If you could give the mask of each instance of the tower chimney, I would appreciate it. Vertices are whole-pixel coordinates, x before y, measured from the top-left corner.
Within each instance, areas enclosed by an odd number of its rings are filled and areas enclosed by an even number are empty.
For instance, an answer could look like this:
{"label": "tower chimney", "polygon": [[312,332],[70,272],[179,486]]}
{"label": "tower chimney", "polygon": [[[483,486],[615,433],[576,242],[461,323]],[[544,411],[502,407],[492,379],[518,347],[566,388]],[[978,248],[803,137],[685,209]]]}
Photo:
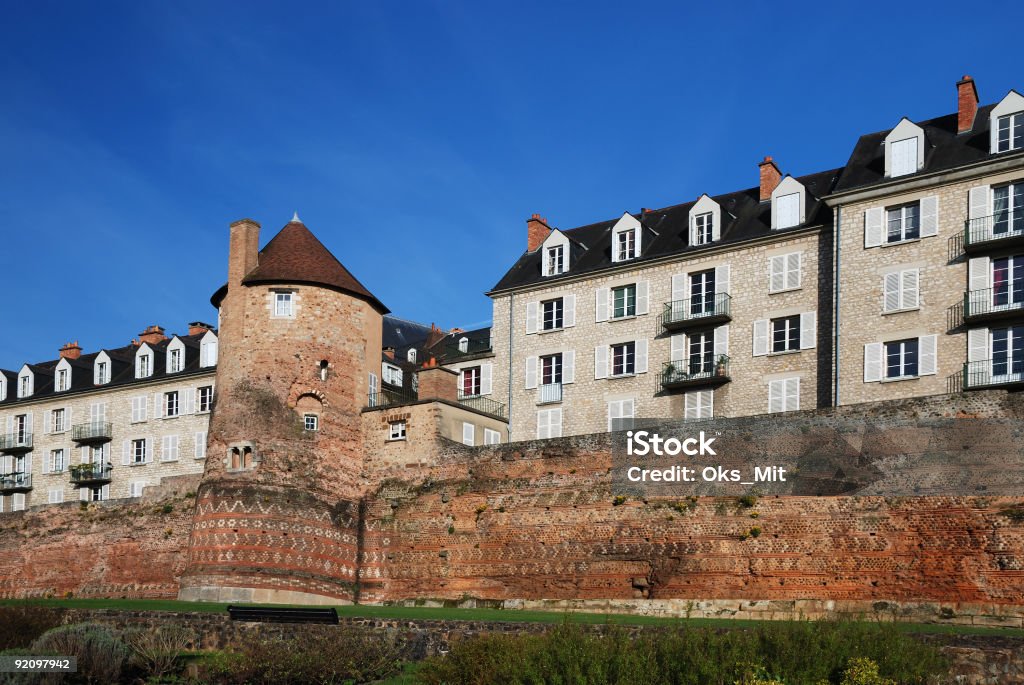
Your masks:
{"label": "tower chimney", "polygon": [[968,75],[964,75],[962,79],[957,82],[958,100],[958,134],[966,132],[973,128],[979,101],[976,85],[972,77]]}
{"label": "tower chimney", "polygon": [[527,220],[528,236],[528,252],[533,252],[537,250],[548,236],[551,231],[546,219],[535,213],[531,218]]}
{"label": "tower chimney", "polygon": [[245,218],[234,222],[230,226],[229,261],[228,288],[237,286],[247,274],[258,265],[258,253],[260,224],[252,219]]}
{"label": "tower chimney", "polygon": [[78,341],[66,343],[63,347],[60,348],[59,353],[60,357],[65,359],[74,360],[78,359],[81,355],[82,348],[79,345]]}
{"label": "tower chimney", "polygon": [[762,202],[770,199],[772,193],[782,179],[782,174],[773,160],[771,156],[765,156],[763,161],[759,163],[760,175],[760,189],[759,198]]}

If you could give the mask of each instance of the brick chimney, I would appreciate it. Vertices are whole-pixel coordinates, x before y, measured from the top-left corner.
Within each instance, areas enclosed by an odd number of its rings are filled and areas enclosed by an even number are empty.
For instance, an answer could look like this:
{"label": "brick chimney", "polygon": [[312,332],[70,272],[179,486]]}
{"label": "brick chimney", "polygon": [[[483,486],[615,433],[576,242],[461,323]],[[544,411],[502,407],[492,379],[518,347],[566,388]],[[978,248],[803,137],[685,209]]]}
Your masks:
{"label": "brick chimney", "polygon": [[546,219],[535,213],[531,218],[527,220],[528,238],[528,252],[533,252],[537,250],[548,236],[551,230]]}
{"label": "brick chimney", "polygon": [[151,325],[139,334],[139,341],[152,345],[167,340],[167,336],[164,333],[164,328],[156,325]]}
{"label": "brick chimney", "polygon": [[213,325],[197,321],[189,323],[188,335],[192,336],[197,335],[204,334],[205,332],[213,330]]}
{"label": "brick chimney", "polygon": [[958,134],[966,132],[973,128],[974,123],[978,108],[978,104],[979,100],[976,85],[974,79],[968,75],[964,75],[962,79],[957,82],[958,100]]}
{"label": "brick chimney", "polygon": [[61,358],[72,360],[77,360],[81,355],[82,349],[77,341],[67,343],[58,351]]}
{"label": "brick chimney", "polygon": [[395,347],[384,347],[382,351],[384,356],[389,359],[394,360],[395,356]]}
{"label": "brick chimney", "polygon": [[245,218],[234,222],[230,226],[229,259],[228,288],[241,284],[242,279],[257,266],[258,262],[260,224],[252,219]]}
{"label": "brick chimney", "polygon": [[417,373],[418,377],[418,396],[420,400],[437,399],[448,400],[454,402],[458,399],[458,373],[437,365],[436,359],[432,357]]}
{"label": "brick chimney", "polygon": [[759,164],[760,174],[760,191],[759,198],[762,202],[770,199],[772,193],[782,179],[782,175],[779,169],[773,160],[771,156],[765,156],[764,160]]}

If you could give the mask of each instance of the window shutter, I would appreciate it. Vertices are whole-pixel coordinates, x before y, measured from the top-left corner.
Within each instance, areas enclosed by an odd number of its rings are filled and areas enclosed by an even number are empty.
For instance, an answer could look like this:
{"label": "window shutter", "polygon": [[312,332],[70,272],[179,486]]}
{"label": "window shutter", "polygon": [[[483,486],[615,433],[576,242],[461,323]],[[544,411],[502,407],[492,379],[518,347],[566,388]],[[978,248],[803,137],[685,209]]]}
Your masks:
{"label": "window shutter", "polygon": [[800,377],[785,379],[783,386],[785,393],[784,404],[785,410],[790,411],[799,410],[800,382]]}
{"label": "window shutter", "polygon": [[974,291],[978,291],[987,290],[990,286],[991,265],[989,257],[978,257],[969,259],[969,290]]}
{"label": "window shutter", "polygon": [[41,468],[41,473],[45,475],[50,472],[50,468],[52,464],[53,454],[53,449],[47,453],[43,453]]}
{"label": "window shutter", "polygon": [[688,245],[693,246],[697,244],[696,235],[696,228],[695,215],[691,209],[689,216],[689,236]]}
{"label": "window shutter", "polygon": [[730,265],[726,264],[715,268],[715,293],[730,293]]}
{"label": "window shutter", "polygon": [[671,301],[675,302],[678,301],[686,300],[688,296],[688,276],[685,272],[680,274],[676,274],[671,277]]}
{"label": "window shutter", "polygon": [[24,456],[23,467],[25,474],[32,474],[32,461],[33,453],[29,452]]}
{"label": "window shutter", "polygon": [[491,395],[493,391],[493,363],[481,363],[480,378],[480,391],[481,395]]}
{"label": "window shutter", "polygon": [[562,410],[559,408],[550,410],[549,427],[550,437],[561,437],[562,433]]}
{"label": "window shutter", "polygon": [[787,256],[783,255],[775,256],[769,258],[769,292],[777,292],[785,289],[786,277],[785,269]]}
{"label": "window shutter", "polygon": [[162,417],[163,407],[162,397],[160,393],[155,393],[153,396],[153,401],[154,405],[153,412],[153,418],[158,419]]}
{"label": "window shutter", "polygon": [[816,347],[816,311],[801,313],[800,318],[800,349],[812,349]]}
{"label": "window shutter", "polygon": [[169,459],[170,443],[170,436],[162,436],[161,443],[161,452],[160,457],[161,461],[165,461]]}
{"label": "window shutter", "polygon": [[34,425],[34,412],[30,411],[26,413],[26,429],[28,433],[34,433],[33,423]]}
{"label": "window shutter", "polygon": [[104,502],[109,499],[109,484],[102,486],[101,491],[101,498]]}
{"label": "window shutter", "polygon": [[[124,440],[122,446],[122,465],[126,466],[130,465],[131,461],[131,446],[129,440]],[[83,448],[83,464],[85,457],[84,451],[88,448]]]}
{"label": "window shutter", "polygon": [[596,321],[598,322],[607,321],[609,316],[608,310],[609,308],[609,289],[601,287],[596,290]]}
{"label": "window shutter", "polygon": [[764,356],[768,354],[769,346],[769,320],[765,319],[755,320],[753,324],[753,356]]}
{"label": "window shutter", "polygon": [[728,356],[729,336],[729,326],[726,324],[714,328],[714,353],[716,360],[723,355]]}
{"label": "window shutter", "polygon": [[475,442],[475,427],[472,423],[463,422],[463,443],[469,446],[473,446]]}
{"label": "window shutter", "polygon": [[972,187],[969,192],[969,219],[977,219],[989,216],[991,213],[989,205],[991,194],[989,185]]}
{"label": "window shutter", "polygon": [[568,350],[562,354],[562,384],[570,384],[574,383],[575,354],[574,350]]}
{"label": "window shutter", "polygon": [[90,501],[91,490],[90,488],[79,488],[79,499],[82,501]]}
{"label": "window shutter", "polygon": [[528,356],[526,359],[525,389],[533,389],[537,387],[538,381],[537,374],[538,358],[535,356]]}
{"label": "window shutter", "polygon": [[910,269],[901,273],[901,300],[900,307],[906,309],[919,307],[920,297],[920,269]]}
{"label": "window shutter", "polygon": [[883,278],[883,312],[890,312],[900,309],[900,286],[901,276],[900,272],[892,272],[886,274]]}
{"label": "window shutter", "polygon": [[607,377],[608,373],[608,359],[609,349],[607,345],[601,345],[596,347],[595,348],[595,379],[603,379]]}
{"label": "window shutter", "polygon": [[52,424],[52,412],[53,411],[49,410],[44,411],[44,415],[43,434],[48,434],[51,432]]}
{"label": "window shutter", "polygon": [[777,413],[784,410],[784,380],[774,380],[769,382],[768,403],[768,413]]}
{"label": "window shutter", "polygon": [[573,293],[563,298],[563,326],[567,328],[575,326],[575,309],[576,297]]}
{"label": "window shutter", "polygon": [[785,287],[795,289],[801,287],[802,281],[802,252],[797,252],[786,255],[786,266]]}
{"label": "window shutter", "polygon": [[883,347],[883,343],[871,343],[864,346],[864,383],[881,381],[883,369],[882,365]]}
{"label": "window shutter", "polygon": [[649,281],[644,280],[636,283],[636,315],[646,315],[649,310]]}
{"label": "window shutter", "polygon": [[686,334],[677,334],[670,337],[670,361],[676,363],[685,361],[686,357]]}
{"label": "window shutter", "polygon": [[147,437],[145,440],[145,448],[144,463],[150,463],[152,460],[152,455],[153,451],[152,446],[152,439]]}
{"label": "window shutter", "polygon": [[919,376],[934,375],[937,373],[937,335],[932,334],[920,337],[919,342],[920,357],[919,358]]}
{"label": "window shutter", "polygon": [[538,328],[538,302],[528,302],[526,306],[526,333],[531,334],[536,333]]}
{"label": "window shutter", "polygon": [[184,391],[184,414],[193,414],[195,411],[195,399],[196,393],[195,388],[186,388]]}
{"label": "window shutter", "polygon": [[985,328],[973,329],[968,331],[968,362],[977,362],[984,361],[989,359],[989,330]]}
{"label": "window shutter", "polygon": [[871,208],[865,211],[865,232],[864,247],[868,248],[880,246],[884,240],[884,208]]}
{"label": "window shutter", "polygon": [[638,374],[648,372],[648,339],[640,339],[635,341],[635,347],[634,372]]}
{"label": "window shutter", "polygon": [[920,199],[920,237],[929,237],[938,235],[938,214],[939,208],[938,196],[929,196]]}
{"label": "window shutter", "polygon": [[712,241],[715,242],[719,241],[721,237],[721,211],[717,204],[712,211]]}

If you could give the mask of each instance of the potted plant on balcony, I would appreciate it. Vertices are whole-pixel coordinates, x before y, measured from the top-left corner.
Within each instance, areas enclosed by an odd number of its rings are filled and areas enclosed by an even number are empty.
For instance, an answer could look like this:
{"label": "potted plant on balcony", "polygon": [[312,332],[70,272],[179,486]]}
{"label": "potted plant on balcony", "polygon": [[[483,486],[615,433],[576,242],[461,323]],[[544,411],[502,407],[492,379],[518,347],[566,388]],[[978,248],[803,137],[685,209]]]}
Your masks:
{"label": "potted plant on balcony", "polygon": [[723,355],[718,358],[715,370],[716,376],[722,377],[726,376],[727,370],[728,356]]}
{"label": "potted plant on balcony", "polygon": [[667,383],[672,381],[674,377],[676,369],[673,363],[668,363],[663,370],[663,383]]}

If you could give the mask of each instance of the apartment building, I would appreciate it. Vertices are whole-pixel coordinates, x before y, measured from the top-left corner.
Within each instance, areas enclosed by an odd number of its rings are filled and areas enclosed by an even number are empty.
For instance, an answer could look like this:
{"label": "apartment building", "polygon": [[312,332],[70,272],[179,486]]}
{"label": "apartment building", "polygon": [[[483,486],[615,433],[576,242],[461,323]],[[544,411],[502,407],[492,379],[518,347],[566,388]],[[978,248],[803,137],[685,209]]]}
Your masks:
{"label": "apartment building", "polygon": [[957,113],[924,121],[901,120],[891,129],[860,137],[828,202],[836,214],[837,332],[834,403],[844,404],[910,397],[991,387],[1018,387],[1024,383],[1024,98],[1013,90],[995,104],[980,107],[975,81],[967,75],[957,83]]}
{"label": "apartment building", "polygon": [[188,335],[165,336],[163,328],[151,325],[127,346],[85,354],[76,342],[64,345],[57,360],[23,365],[19,371],[0,371],[0,511],[18,511],[34,505],[59,503],[74,499],[91,501],[141,496],[144,487],[158,484],[167,476],[203,473],[208,417],[213,405],[218,347],[217,333],[212,326],[198,322],[190,324]]}
{"label": "apartment building", "polygon": [[829,279],[820,277],[831,270],[832,213],[823,201],[839,178],[839,169],[800,177],[784,176],[770,157],[761,162],[758,187],[715,196],[703,195],[694,201],[662,209],[626,213],[616,219],[564,231],[552,228],[538,215],[527,221],[528,249],[489,294],[494,300],[493,342],[497,361],[493,371],[493,393],[507,400],[513,441],[604,431],[627,425],[633,417],[675,417],[698,419],[813,408],[820,403],[830,363],[831,292]]}

